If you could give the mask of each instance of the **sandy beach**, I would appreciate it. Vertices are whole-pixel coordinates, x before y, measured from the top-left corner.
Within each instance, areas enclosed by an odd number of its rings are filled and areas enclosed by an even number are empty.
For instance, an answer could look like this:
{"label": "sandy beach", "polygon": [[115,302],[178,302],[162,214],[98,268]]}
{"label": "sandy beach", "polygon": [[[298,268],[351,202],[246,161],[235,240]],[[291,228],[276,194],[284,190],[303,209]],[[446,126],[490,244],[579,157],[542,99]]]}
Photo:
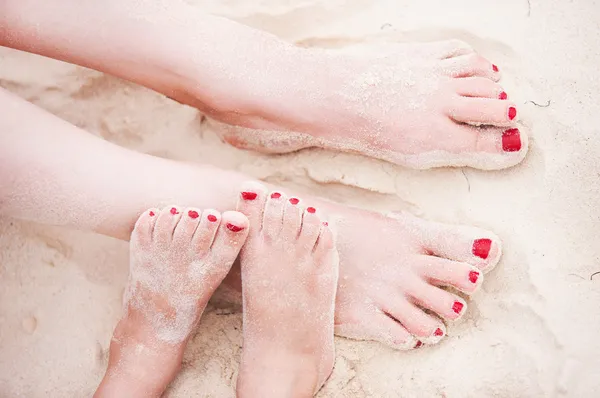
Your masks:
{"label": "sandy beach", "polygon": [[[425,218],[450,223],[475,225],[492,230],[503,240],[504,254],[500,263],[486,278],[482,289],[469,300],[468,314],[459,322],[448,325],[448,336],[441,344],[409,352],[398,352],[379,344],[338,338],[335,372],[318,397],[438,397],[442,398],[495,397],[560,397],[591,398],[600,396],[600,243],[600,114],[596,106],[600,85],[600,5],[593,1],[525,0],[492,1],[390,0],[271,0],[245,1],[187,0],[202,9],[278,35],[289,42],[344,51],[372,51],[375,40],[407,42],[455,38],[464,40],[503,69],[503,86],[519,106],[521,123],[531,131],[529,154],[522,164],[502,172],[461,169],[411,170],[359,156],[309,149],[288,155],[270,156],[239,150],[221,141],[216,131],[223,127],[190,108],[140,86],[91,70],[0,47],[0,86],[92,133],[130,149],[176,160],[207,163],[341,202],[386,213],[405,210]],[[0,217],[0,397],[91,397],[106,369],[109,340],[121,312],[121,297],[128,277],[128,243],[90,233],[20,221]],[[166,397],[233,397],[242,340],[242,313],[230,291],[222,291],[206,311],[197,333],[188,346],[181,373],[166,393]]]}

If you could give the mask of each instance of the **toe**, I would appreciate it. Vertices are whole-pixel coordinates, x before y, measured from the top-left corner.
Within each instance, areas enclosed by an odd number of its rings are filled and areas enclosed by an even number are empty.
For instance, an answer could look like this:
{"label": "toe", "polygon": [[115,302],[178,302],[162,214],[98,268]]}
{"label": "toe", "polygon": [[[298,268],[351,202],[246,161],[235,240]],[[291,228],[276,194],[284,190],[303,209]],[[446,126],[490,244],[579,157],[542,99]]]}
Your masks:
{"label": "toe", "polygon": [[481,270],[467,263],[454,261],[432,256],[422,256],[422,258],[416,262],[417,267],[422,278],[431,283],[438,286],[450,286],[467,294],[473,294],[481,285],[483,281],[483,276]]}
{"label": "toe", "polygon": [[[353,339],[378,341],[395,349],[402,350],[408,350],[420,347],[422,343],[404,328],[401,324],[394,320],[384,313],[380,311],[369,315],[363,314],[357,323],[335,325],[335,334],[341,336]],[[364,325],[369,325],[367,329]]]}
{"label": "toe", "polygon": [[239,253],[241,248],[245,242],[249,231],[249,219],[243,214],[236,211],[227,211],[222,214],[221,222],[211,247],[210,256],[213,263],[221,263],[230,268]]}
{"label": "toe", "polygon": [[297,197],[285,198],[281,197],[284,204],[283,226],[282,233],[285,239],[290,241],[295,240],[299,237],[302,221],[302,216],[303,210],[300,201]]}
{"label": "toe", "polygon": [[286,194],[279,192],[272,192],[267,199],[264,210],[262,230],[263,236],[272,240],[281,236],[283,229],[283,224],[284,210],[287,200]]}
{"label": "toe", "polygon": [[500,74],[497,67],[488,60],[477,53],[468,54],[452,58],[442,61],[444,70],[448,76],[459,78],[475,76],[485,77],[497,82],[500,78]]}
{"label": "toe", "polygon": [[403,298],[394,301],[393,305],[385,307],[385,312],[403,325],[407,331],[424,343],[433,344],[439,342],[446,334],[445,325],[439,320],[430,315],[426,314],[423,310],[417,307]]}
{"label": "toe", "polygon": [[192,239],[192,246],[199,257],[204,257],[209,253],[217,231],[221,223],[221,215],[218,211],[211,209],[205,209],[197,219],[198,224]]}
{"label": "toe", "polygon": [[237,210],[245,215],[249,221],[251,230],[250,232],[254,234],[260,232],[262,228],[263,214],[264,209],[267,198],[267,190],[264,185],[254,181],[249,181],[242,184],[237,205]]}
{"label": "toe", "polygon": [[478,125],[482,124],[500,126],[509,126],[513,123],[517,116],[517,111],[516,104],[510,101],[497,99],[482,98],[458,97],[454,100],[449,102],[446,111],[448,115],[454,120],[460,122]]}
{"label": "toe", "polygon": [[434,43],[431,44],[436,46],[436,51],[440,59],[446,59],[468,54],[474,53],[474,49],[467,43],[460,40],[453,39]]}
{"label": "toe", "polygon": [[328,222],[323,221],[320,230],[319,235],[315,247],[315,254],[319,257],[325,257],[335,249],[335,239],[331,228]]}
{"label": "toe", "polygon": [[421,235],[424,249],[436,256],[445,258],[456,261],[472,264],[482,271],[487,272],[493,268],[499,261],[501,254],[501,241],[496,235],[489,231],[475,227],[465,226],[459,226],[427,221],[419,218],[414,221],[420,225]]}
{"label": "toe", "polygon": [[508,96],[502,87],[497,83],[489,79],[480,77],[465,77],[467,78],[453,79],[452,84],[454,87],[456,93],[461,96],[468,97],[474,97],[506,100]]}
{"label": "toe", "polygon": [[448,320],[456,320],[462,316],[465,313],[467,306],[464,300],[456,295],[434,286],[422,282],[410,288],[407,292],[414,300],[417,305],[430,310],[437,314],[441,317]]}
{"label": "toe", "polygon": [[172,241],[174,231],[181,217],[181,210],[178,206],[172,205],[174,206],[168,206],[162,209],[156,221],[153,235],[155,242],[159,245],[169,245]]}
{"label": "toe", "polygon": [[148,245],[152,242],[153,232],[155,225],[156,220],[160,211],[155,208],[151,208],[142,213],[136,222],[131,238],[132,242],[134,239],[138,242],[143,245]]}
{"label": "toe", "polygon": [[313,249],[318,239],[322,224],[321,218],[317,211],[315,207],[309,206],[304,210],[302,218],[302,224],[299,235],[299,241],[304,245]]}
{"label": "toe", "polygon": [[173,242],[180,245],[185,245],[189,246],[191,242],[197,227],[200,222],[200,218],[202,214],[201,210],[194,208],[187,208],[182,211],[181,217],[175,229],[173,236]]}

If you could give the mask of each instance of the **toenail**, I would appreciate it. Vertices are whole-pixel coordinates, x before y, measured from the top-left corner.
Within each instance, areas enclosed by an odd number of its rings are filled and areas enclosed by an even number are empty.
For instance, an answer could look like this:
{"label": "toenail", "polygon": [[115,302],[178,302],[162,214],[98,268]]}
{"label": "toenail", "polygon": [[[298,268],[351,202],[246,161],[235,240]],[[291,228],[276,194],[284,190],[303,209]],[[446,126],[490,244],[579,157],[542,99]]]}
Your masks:
{"label": "toenail", "polygon": [[207,217],[208,221],[212,222],[216,222],[217,221],[217,217],[215,215],[209,214]]}
{"label": "toenail", "polygon": [[238,232],[243,230],[245,228],[241,227],[240,227],[230,223],[229,223],[226,225],[227,229],[228,229],[233,232]]}
{"label": "toenail", "polygon": [[504,151],[509,152],[515,152],[520,150],[522,145],[520,137],[520,132],[518,128],[514,128],[505,131],[502,136],[502,146]]}
{"label": "toenail", "polygon": [[423,344],[419,339],[414,347],[415,349],[421,347]]}
{"label": "toenail", "polygon": [[456,301],[455,301],[452,307],[452,309],[456,314],[460,314],[464,306],[464,304],[460,302]]}
{"label": "toenail", "polygon": [[241,192],[241,195],[244,200],[252,200],[256,199],[257,195],[256,193],[252,192]]}
{"label": "toenail", "polygon": [[308,213],[315,213],[316,211],[317,210],[313,207],[309,207],[306,209]]}
{"label": "toenail", "polygon": [[173,215],[179,214],[179,213],[175,207],[174,207],[170,209],[170,213]]}
{"label": "toenail", "polygon": [[192,210],[188,211],[188,216],[193,219],[195,219],[199,217],[199,216],[198,212],[194,211],[195,210]]}
{"label": "toenail", "polygon": [[507,93],[503,91],[499,94],[499,99],[502,100],[506,100],[508,97]]}
{"label": "toenail", "polygon": [[494,72],[499,72],[499,68],[494,64],[492,66]]}
{"label": "toenail", "polygon": [[469,279],[471,283],[476,283],[479,277],[479,272],[475,271],[470,271],[469,274]]}
{"label": "toenail", "polygon": [[328,226],[328,221],[327,223],[326,221],[322,223],[324,226]]}
{"label": "toenail", "polygon": [[484,238],[482,239],[476,239],[473,244],[472,251],[474,255],[483,259],[487,259],[489,252],[491,248],[492,241],[490,239]]}
{"label": "toenail", "polygon": [[434,336],[443,336],[444,334],[443,330],[441,328],[437,328],[434,333]]}
{"label": "toenail", "polygon": [[272,200],[273,199],[277,199],[281,197],[281,194],[277,192],[273,192],[271,195]]}
{"label": "toenail", "polygon": [[149,216],[153,216],[156,214],[152,211],[149,211]]}
{"label": "toenail", "polygon": [[517,111],[515,107],[509,107],[508,114],[510,120],[514,120],[517,114]]}
{"label": "toenail", "polygon": [[295,198],[290,198],[289,201],[292,205],[297,205],[299,203],[299,199]]}

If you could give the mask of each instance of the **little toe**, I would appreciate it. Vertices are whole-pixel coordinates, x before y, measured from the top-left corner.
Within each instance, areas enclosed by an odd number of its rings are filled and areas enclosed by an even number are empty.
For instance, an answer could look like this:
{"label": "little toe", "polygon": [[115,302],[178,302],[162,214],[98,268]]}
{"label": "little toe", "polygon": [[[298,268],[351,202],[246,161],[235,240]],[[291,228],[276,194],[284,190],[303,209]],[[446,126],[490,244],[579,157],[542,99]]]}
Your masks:
{"label": "little toe", "polygon": [[315,245],[315,253],[317,257],[324,257],[331,253],[335,248],[335,239],[332,231],[330,226],[328,222],[322,221],[319,234],[317,241]]}
{"label": "little toe", "polygon": [[174,231],[181,217],[181,209],[176,205],[164,207],[159,214],[155,224],[153,236],[155,241],[158,245],[169,245],[172,241]]}
{"label": "little toe", "polygon": [[454,261],[432,256],[423,256],[417,263],[421,277],[437,286],[451,286],[464,293],[469,294],[473,294],[481,285],[483,281],[482,271],[475,267],[467,263]]}
{"label": "little toe", "polygon": [[237,211],[245,214],[249,221],[251,230],[250,232],[254,234],[260,232],[262,228],[263,214],[267,197],[267,189],[264,185],[254,181],[249,181],[242,184],[237,205]]}
{"label": "little toe", "polygon": [[302,207],[300,201],[297,197],[285,198],[281,197],[284,204],[283,228],[282,233],[286,240],[295,240],[299,237],[302,221],[303,208]]}
{"label": "little toe", "polygon": [[243,214],[236,211],[227,211],[222,214],[221,222],[211,247],[210,256],[213,263],[223,264],[229,269],[238,255],[242,247],[245,242],[249,232],[249,219]]}
{"label": "little toe", "polygon": [[450,101],[446,110],[449,117],[456,121],[466,123],[477,125],[481,124],[498,126],[508,126],[512,125],[517,116],[517,111],[516,104],[510,101],[490,98],[481,98],[459,97],[452,101]]}
{"label": "little toe", "polygon": [[430,285],[425,282],[417,284],[407,292],[415,301],[415,303],[422,307],[430,310],[437,314],[441,317],[448,320],[457,320],[465,313],[467,306],[464,300],[456,295],[434,286]]}
{"label": "little toe", "polygon": [[468,77],[464,78],[454,79],[452,83],[457,94],[466,97],[471,97],[486,98],[504,100],[508,99],[508,96],[502,87],[497,83],[489,79],[480,77]]}
{"label": "little toe", "polygon": [[304,245],[313,249],[318,239],[322,224],[321,218],[317,212],[316,208],[309,206],[304,211],[302,219],[302,224],[298,240]]}
{"label": "little toe", "polygon": [[476,53],[467,54],[442,61],[444,69],[449,76],[457,78],[476,76],[484,77],[494,81],[500,81],[500,74],[498,68],[487,59]]}
{"label": "little toe", "polygon": [[394,301],[392,305],[385,307],[385,311],[392,317],[403,325],[408,332],[424,343],[431,344],[439,342],[446,334],[446,330],[445,326],[441,321],[426,313],[421,309],[406,300],[402,298]]}
{"label": "little toe", "polygon": [[192,246],[200,258],[206,256],[209,252],[213,243],[215,236],[220,225],[222,216],[219,212],[213,209],[205,209],[197,220],[198,224],[192,239]]}
{"label": "little toe", "polygon": [[262,232],[264,236],[272,240],[278,238],[282,234],[283,226],[284,209],[286,205],[286,195],[277,191],[277,195],[274,191],[267,199],[264,210],[262,224]]}
{"label": "little toe", "polygon": [[[422,342],[417,339],[400,324],[381,311],[369,314],[363,314],[359,323],[353,324],[339,324],[335,325],[335,334],[340,336],[358,340],[371,340],[380,342],[393,348],[399,350],[410,350],[422,346]],[[364,325],[369,325],[366,331]]]}
{"label": "little toe", "polygon": [[152,242],[153,232],[155,225],[156,220],[160,210],[155,208],[151,208],[142,213],[136,222],[131,237],[132,242],[134,239],[138,242],[143,245],[148,245]]}
{"label": "little toe", "polygon": [[191,242],[197,227],[200,222],[200,218],[202,211],[198,209],[194,208],[187,208],[182,211],[181,217],[175,229],[173,236],[173,242],[179,245],[189,246]]}

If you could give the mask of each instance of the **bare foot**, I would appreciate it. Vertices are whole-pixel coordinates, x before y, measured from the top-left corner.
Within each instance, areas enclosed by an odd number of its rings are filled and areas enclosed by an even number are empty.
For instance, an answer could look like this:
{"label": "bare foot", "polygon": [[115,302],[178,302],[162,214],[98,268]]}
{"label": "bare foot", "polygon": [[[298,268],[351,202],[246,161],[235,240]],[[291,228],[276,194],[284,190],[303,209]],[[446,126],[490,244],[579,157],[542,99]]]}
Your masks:
{"label": "bare foot", "polygon": [[[501,240],[490,231],[474,227],[450,225],[433,222],[405,214],[389,217],[358,209],[346,208],[316,200],[321,209],[336,215],[335,224],[340,262],[338,287],[336,299],[335,330],[337,335],[363,340],[376,340],[397,349],[405,350],[439,342],[447,333],[444,321],[457,321],[467,310],[467,302],[460,296],[441,287],[451,287],[467,295],[474,293],[482,285],[484,273],[492,269],[498,262],[501,256]],[[242,207],[264,199],[264,191],[255,184],[248,184],[240,195],[241,200],[250,203]],[[235,274],[228,280],[233,283]]]}
{"label": "bare foot", "polygon": [[238,397],[311,397],[319,390],[331,373],[334,362],[334,317],[335,295],[338,273],[338,260],[331,230],[314,208],[303,208],[297,199],[278,193],[267,194],[265,186],[248,182],[243,188],[243,198],[239,201],[238,210],[247,215],[251,226],[250,234],[241,256],[244,315],[244,337],[243,350],[237,386]]}
{"label": "bare foot", "polygon": [[[497,82],[500,78],[499,68],[479,55],[466,43],[456,40],[442,42],[411,44],[388,44],[377,48],[378,54],[354,55],[306,49],[309,54],[304,61],[307,65],[318,65],[307,84],[314,89],[309,99],[302,99],[308,89],[290,90],[289,104],[282,104],[286,112],[281,112],[268,123],[253,125],[256,130],[223,126],[225,140],[236,146],[271,153],[283,153],[309,147],[318,147],[355,152],[418,169],[445,166],[467,166],[482,169],[499,169],[512,166],[523,160],[528,148],[527,135],[516,127],[517,107]],[[286,130],[297,132],[284,134],[272,130]]]}
{"label": "bare foot", "polygon": [[238,212],[226,212],[222,215],[214,210],[181,209],[175,205],[162,210],[151,209],[143,213],[137,221],[130,242],[130,275],[124,298],[124,315],[116,327],[111,343],[108,369],[95,397],[159,397],[173,379],[179,369],[186,344],[196,326],[209,299],[230,269],[248,235],[248,219]]}

